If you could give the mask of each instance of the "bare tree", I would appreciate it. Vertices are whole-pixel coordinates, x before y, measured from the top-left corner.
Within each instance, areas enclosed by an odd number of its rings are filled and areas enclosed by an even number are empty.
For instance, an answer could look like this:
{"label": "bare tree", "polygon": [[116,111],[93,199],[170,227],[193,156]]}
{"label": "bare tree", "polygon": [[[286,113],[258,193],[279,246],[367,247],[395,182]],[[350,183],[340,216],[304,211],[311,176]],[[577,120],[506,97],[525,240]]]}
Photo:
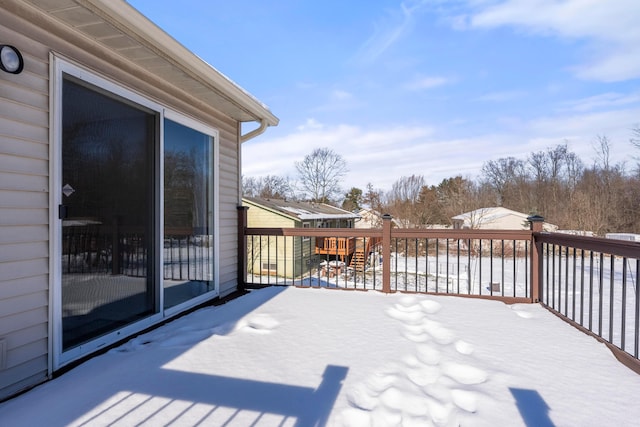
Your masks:
{"label": "bare tree", "polygon": [[519,184],[526,180],[526,169],[523,161],[512,157],[502,158],[495,161],[491,160],[485,163],[482,168],[482,173],[487,183],[492,186],[496,193],[498,206],[502,206],[507,202],[509,197],[513,198],[517,194],[514,194],[514,190],[518,190],[521,188]]}
{"label": "bare tree", "polygon": [[631,144],[638,149],[640,149],[640,124],[636,124],[631,130],[632,132],[632,136],[630,139]]}
{"label": "bare tree", "polygon": [[387,198],[392,202],[397,201],[407,201],[415,204],[419,199],[422,188],[425,186],[425,178],[421,175],[412,175],[410,176],[404,176],[400,178],[392,184],[392,188]]}
{"label": "bare tree", "polygon": [[561,180],[564,165],[566,161],[568,150],[567,143],[561,144],[547,150],[547,154],[549,167],[549,177],[552,182],[557,182]]}
{"label": "bare tree", "polygon": [[260,193],[260,197],[265,198],[279,198],[281,199],[292,198],[293,194],[292,187],[289,181],[288,177],[284,177],[273,175],[266,175],[262,181],[262,187]]}
{"label": "bare tree", "polygon": [[423,187],[425,187],[425,178],[421,175],[412,175],[410,176],[404,176],[400,178],[392,184],[392,189],[386,194],[386,201],[389,211],[403,227],[417,226],[420,222],[420,210],[418,205]]}
{"label": "bare tree", "polygon": [[253,197],[287,199],[295,199],[295,193],[288,177],[284,177],[275,175],[268,175],[263,177],[243,177],[242,181],[243,193],[244,196]]}
{"label": "bare tree", "polygon": [[443,223],[449,223],[452,217],[482,207],[482,204],[478,196],[477,186],[470,180],[457,176],[453,178],[443,179],[436,189],[438,196]]}
{"label": "bare tree", "polygon": [[572,152],[568,152],[565,160],[566,164],[566,178],[570,191],[574,191],[579,179],[582,174],[584,167],[583,163],[576,153]]}
{"label": "bare tree", "polygon": [[606,135],[599,135],[596,137],[596,141],[594,145],[594,149],[596,153],[596,165],[601,169],[605,171],[610,171],[610,154],[612,143]]}
{"label": "bare tree", "polygon": [[[640,124],[636,124],[631,130],[632,134],[630,141],[631,145],[640,151]],[[639,178],[640,176],[640,156],[633,156],[633,158],[636,162],[636,173]]]}
{"label": "bare tree", "polygon": [[341,155],[328,148],[317,148],[310,154],[305,156],[302,162],[296,162],[295,166],[298,172],[300,184],[311,201],[325,203],[337,198],[341,195],[340,181],[345,176],[348,171],[346,162]]}
{"label": "bare tree", "polygon": [[252,197],[256,197],[260,191],[258,190],[259,184],[259,178],[242,176],[242,192],[243,196]]}

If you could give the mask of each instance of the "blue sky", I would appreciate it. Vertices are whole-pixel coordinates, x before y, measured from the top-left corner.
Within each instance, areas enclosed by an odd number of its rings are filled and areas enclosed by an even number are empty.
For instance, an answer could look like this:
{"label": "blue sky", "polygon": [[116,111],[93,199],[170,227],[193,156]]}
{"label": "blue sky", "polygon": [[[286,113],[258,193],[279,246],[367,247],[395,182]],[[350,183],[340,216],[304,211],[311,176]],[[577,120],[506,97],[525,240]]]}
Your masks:
{"label": "blue sky", "polygon": [[611,160],[616,162],[627,161],[629,170],[635,165],[630,156],[640,155],[629,143],[630,129],[640,123],[640,0],[384,0],[360,1],[265,0],[203,1],[129,0],[131,4],[177,40],[266,104],[280,119],[280,125],[243,145],[243,172],[247,176],[281,175],[296,179],[294,163],[317,147],[328,147],[344,157],[350,170],[342,186],[364,188],[370,181],[376,188],[389,189],[396,179],[413,174],[423,175],[430,186],[454,175],[478,178],[483,162],[509,156],[524,158],[530,153],[566,142],[588,165],[594,162],[596,137],[605,135],[612,141]]}

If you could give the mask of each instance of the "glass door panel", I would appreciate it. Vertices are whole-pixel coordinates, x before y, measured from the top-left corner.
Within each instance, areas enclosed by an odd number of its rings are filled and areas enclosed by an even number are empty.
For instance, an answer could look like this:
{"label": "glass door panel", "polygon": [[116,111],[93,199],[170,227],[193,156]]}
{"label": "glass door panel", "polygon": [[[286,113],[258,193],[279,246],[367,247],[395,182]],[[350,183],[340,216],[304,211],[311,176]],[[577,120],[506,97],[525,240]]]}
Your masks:
{"label": "glass door panel", "polygon": [[154,288],[155,230],[154,187],[156,132],[157,115],[139,106],[69,77],[63,79],[62,146],[62,204],[59,208],[62,228],[62,246],[61,250],[63,351],[120,328],[158,311]]}
{"label": "glass door panel", "polygon": [[170,120],[164,119],[164,264],[163,268],[164,280],[164,307],[168,308],[214,290],[213,273],[214,269],[213,202],[213,137]]}

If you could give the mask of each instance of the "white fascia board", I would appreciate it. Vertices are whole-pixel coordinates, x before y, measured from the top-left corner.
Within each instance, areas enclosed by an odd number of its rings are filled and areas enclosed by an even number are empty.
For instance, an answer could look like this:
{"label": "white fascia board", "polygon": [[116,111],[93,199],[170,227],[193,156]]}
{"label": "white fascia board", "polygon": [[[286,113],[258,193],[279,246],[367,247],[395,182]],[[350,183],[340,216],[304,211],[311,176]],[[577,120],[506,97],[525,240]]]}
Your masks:
{"label": "white fascia board", "polygon": [[355,219],[360,218],[360,216],[351,214],[299,214],[299,218],[303,220],[319,220],[340,219]]}
{"label": "white fascia board", "polygon": [[122,31],[134,37],[141,43],[158,55],[169,61],[182,70],[185,74],[190,75],[239,106],[254,117],[256,121],[265,121],[270,126],[276,126],[280,120],[262,103],[222,73],[196,55],[160,28],[125,1],[85,0],[84,5]]}

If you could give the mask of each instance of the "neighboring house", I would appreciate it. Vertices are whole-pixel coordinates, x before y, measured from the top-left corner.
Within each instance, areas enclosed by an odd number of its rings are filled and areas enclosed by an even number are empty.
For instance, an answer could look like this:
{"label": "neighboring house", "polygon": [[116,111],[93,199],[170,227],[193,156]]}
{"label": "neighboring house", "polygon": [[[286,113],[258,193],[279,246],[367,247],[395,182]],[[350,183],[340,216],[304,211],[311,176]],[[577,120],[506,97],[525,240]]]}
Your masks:
{"label": "neighboring house", "polygon": [[[361,219],[356,222],[355,227],[358,228],[381,228],[383,223],[383,214],[376,210],[368,208],[363,208],[358,211]],[[439,229],[446,229],[451,227],[447,225],[437,224],[414,224],[410,221],[405,219],[392,217],[391,219],[392,227],[401,228]]]}
{"label": "neighboring house", "polygon": [[640,234],[630,233],[606,233],[605,238],[612,239],[622,240],[636,242],[640,242]]}
{"label": "neighboring house", "polygon": [[[360,219],[355,222],[355,228],[382,228],[382,214],[374,209],[366,208],[361,208],[358,212]],[[392,218],[392,226],[400,228],[401,224],[394,218]]]}
{"label": "neighboring house", "polygon": [[[272,237],[268,239],[256,236],[247,242],[248,248],[248,274],[269,274],[287,277],[298,277],[307,272],[319,262],[319,257],[332,255],[345,257],[353,253],[353,246],[348,244],[354,239],[333,238],[295,237]],[[251,228],[352,228],[360,215],[326,204],[291,201],[279,199],[266,199],[245,197],[242,204],[248,208],[247,213],[247,225]],[[251,257],[256,252],[263,254],[268,253],[267,259]],[[260,244],[262,251],[251,250]],[[293,260],[301,260],[294,264]]]}
{"label": "neighboring house", "polygon": [[[123,0],[8,0],[0,2],[0,45],[4,70],[0,70],[0,401],[48,379],[58,369],[198,305],[237,290],[237,208],[240,204],[240,144],[279,122],[265,106],[161,30]],[[241,135],[243,122],[259,122],[257,130]]]}
{"label": "neighboring house", "polygon": [[578,230],[561,230],[559,229],[554,231],[558,233],[573,235],[575,236],[594,237],[594,233],[592,231]]}
{"label": "neighboring house", "polygon": [[[530,215],[504,208],[505,207],[487,207],[468,212],[452,217],[453,229],[485,229],[508,230],[529,230],[529,224],[527,219]],[[545,222],[542,228],[546,231],[555,231],[557,226]]]}

